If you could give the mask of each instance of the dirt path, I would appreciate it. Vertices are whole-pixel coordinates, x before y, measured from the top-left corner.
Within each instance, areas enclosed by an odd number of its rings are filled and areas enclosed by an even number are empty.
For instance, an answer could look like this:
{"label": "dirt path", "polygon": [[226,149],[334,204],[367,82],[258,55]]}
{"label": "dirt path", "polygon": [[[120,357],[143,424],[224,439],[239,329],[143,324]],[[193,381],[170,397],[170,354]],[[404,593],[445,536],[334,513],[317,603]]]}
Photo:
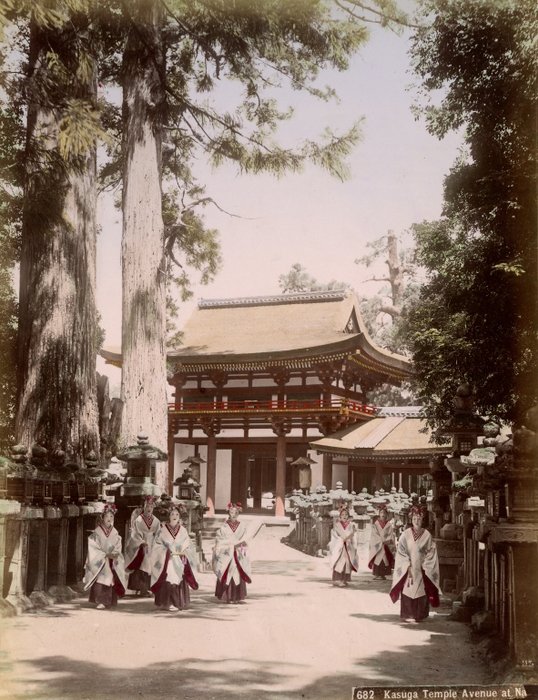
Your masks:
{"label": "dirt path", "polygon": [[7,620],[3,623],[0,698],[47,698],[92,699],[106,696],[113,699],[162,698],[180,700],[229,700],[240,698],[267,700],[302,698],[309,700],[349,700],[353,686],[464,685],[488,683],[487,674],[470,640],[467,626],[447,620],[449,609],[442,606],[424,623],[410,625],[399,622],[399,608],[388,599],[389,582],[373,581],[363,548],[361,568],[348,589],[331,587],[327,561],[310,557],[281,544],[282,528],[264,528],[253,544],[253,580],[245,605],[222,605],[213,597],[214,574],[199,574],[200,590],[193,593],[191,610],[173,614],[156,610],[151,599],[123,598],[116,611],[97,611],[83,599]]}

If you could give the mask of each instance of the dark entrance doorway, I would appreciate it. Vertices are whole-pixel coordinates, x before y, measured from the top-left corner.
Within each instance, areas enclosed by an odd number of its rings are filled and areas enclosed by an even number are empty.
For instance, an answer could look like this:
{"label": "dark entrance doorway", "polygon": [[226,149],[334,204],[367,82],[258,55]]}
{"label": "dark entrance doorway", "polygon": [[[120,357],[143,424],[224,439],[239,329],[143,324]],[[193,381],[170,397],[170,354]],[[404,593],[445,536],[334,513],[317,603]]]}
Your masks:
{"label": "dark entrance doorway", "polygon": [[267,450],[263,452],[259,450],[255,452],[251,451],[235,450],[233,454],[232,463],[231,500],[235,502],[241,502],[244,510],[263,512],[274,512],[274,493],[276,486],[276,457]]}
{"label": "dark entrance doorway", "polygon": [[273,512],[275,506],[274,502],[276,483],[276,457],[268,451],[242,451],[237,450],[233,452],[232,465],[231,500],[235,502],[239,501],[245,510],[263,512]]}
{"label": "dark entrance doorway", "polygon": [[[274,513],[275,504],[276,476],[276,448],[274,444],[263,445],[257,444],[234,449],[232,455],[231,494],[231,500],[235,502],[241,502],[244,510],[255,512]],[[291,466],[291,462],[299,456],[306,454],[306,446],[298,445],[287,445],[285,493],[290,493],[292,489],[298,487],[298,470]]]}
{"label": "dark entrance doorway", "polygon": [[257,510],[270,510],[274,509],[274,493],[276,486],[276,459],[274,456],[262,455],[252,455],[247,458],[247,467],[246,471],[247,481],[247,507]]}

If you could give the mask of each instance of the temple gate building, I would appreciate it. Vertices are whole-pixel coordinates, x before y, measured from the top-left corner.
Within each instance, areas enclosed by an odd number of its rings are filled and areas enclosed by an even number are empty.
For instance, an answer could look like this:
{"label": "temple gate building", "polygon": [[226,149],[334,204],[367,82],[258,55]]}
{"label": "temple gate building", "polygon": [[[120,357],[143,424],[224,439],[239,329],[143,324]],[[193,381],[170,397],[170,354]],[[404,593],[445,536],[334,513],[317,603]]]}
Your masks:
{"label": "temple gate building", "polygon": [[[205,460],[201,467],[202,494],[211,510],[224,509],[229,500],[239,501],[249,509],[274,508],[275,515],[283,515],[285,494],[299,486],[299,469],[291,463],[300,457],[307,457],[311,441],[349,425],[362,423],[375,417],[377,410],[367,404],[367,393],[382,383],[398,384],[412,373],[408,359],[377,347],[369,337],[362,321],[356,296],[346,290],[272,296],[201,301],[183,329],[183,345],[168,354],[171,384],[174,388],[174,399],[169,408],[169,459],[170,481],[181,473],[180,462],[195,454]],[[347,481],[347,476],[333,468],[331,454],[325,454],[311,466],[313,486],[321,482],[329,488],[338,480]]]}

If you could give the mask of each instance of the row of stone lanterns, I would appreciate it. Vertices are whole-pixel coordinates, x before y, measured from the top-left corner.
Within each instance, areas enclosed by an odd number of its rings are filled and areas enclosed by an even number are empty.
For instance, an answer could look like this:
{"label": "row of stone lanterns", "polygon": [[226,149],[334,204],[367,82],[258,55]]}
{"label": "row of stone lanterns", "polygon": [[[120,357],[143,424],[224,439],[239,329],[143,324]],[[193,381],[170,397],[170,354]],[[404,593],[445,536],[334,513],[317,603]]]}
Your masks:
{"label": "row of stone lanterns", "polygon": [[296,489],[289,498],[291,508],[290,515],[296,520],[296,527],[284,541],[289,544],[309,554],[322,555],[327,551],[331,529],[339,515],[342,505],[348,508],[351,518],[358,528],[360,539],[367,537],[367,527],[378,512],[378,507],[384,504],[395,521],[397,532],[407,521],[407,514],[412,503],[419,502],[421,498],[425,501],[427,497],[420,497],[415,494],[408,495],[393,488],[389,493],[381,490],[372,495],[365,488],[358,494],[343,488],[342,482],[336,482],[336,489],[328,490],[323,486],[317,487],[314,492],[306,494]]}
{"label": "row of stone lanterns", "polygon": [[498,633],[520,672],[534,671],[538,665],[536,630],[538,626],[538,611],[526,602],[532,599],[538,567],[538,472],[536,468],[538,452],[538,406],[528,410],[521,422],[512,428],[512,435],[502,437],[499,425],[474,414],[470,388],[463,384],[456,392],[453,417],[440,432],[452,438],[452,454],[432,464],[431,474],[433,493],[431,509],[435,519],[435,532],[441,571],[441,586],[444,591],[454,590],[458,595],[453,614],[458,619],[471,621],[475,629]]}

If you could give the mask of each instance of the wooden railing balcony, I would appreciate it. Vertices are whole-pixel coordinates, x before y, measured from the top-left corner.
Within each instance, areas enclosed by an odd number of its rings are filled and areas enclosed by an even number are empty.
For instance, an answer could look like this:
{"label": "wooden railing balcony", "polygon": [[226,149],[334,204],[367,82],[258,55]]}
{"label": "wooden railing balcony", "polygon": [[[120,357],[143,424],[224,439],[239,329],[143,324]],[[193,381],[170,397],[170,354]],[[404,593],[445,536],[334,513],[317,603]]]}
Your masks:
{"label": "wooden railing balcony", "polygon": [[327,402],[321,399],[307,400],[253,400],[238,401],[190,402],[180,404],[168,403],[168,412],[172,415],[183,415],[202,414],[222,415],[245,414],[303,414],[320,413],[346,415],[359,415],[373,417],[377,415],[379,408],[347,399],[333,399]]}

